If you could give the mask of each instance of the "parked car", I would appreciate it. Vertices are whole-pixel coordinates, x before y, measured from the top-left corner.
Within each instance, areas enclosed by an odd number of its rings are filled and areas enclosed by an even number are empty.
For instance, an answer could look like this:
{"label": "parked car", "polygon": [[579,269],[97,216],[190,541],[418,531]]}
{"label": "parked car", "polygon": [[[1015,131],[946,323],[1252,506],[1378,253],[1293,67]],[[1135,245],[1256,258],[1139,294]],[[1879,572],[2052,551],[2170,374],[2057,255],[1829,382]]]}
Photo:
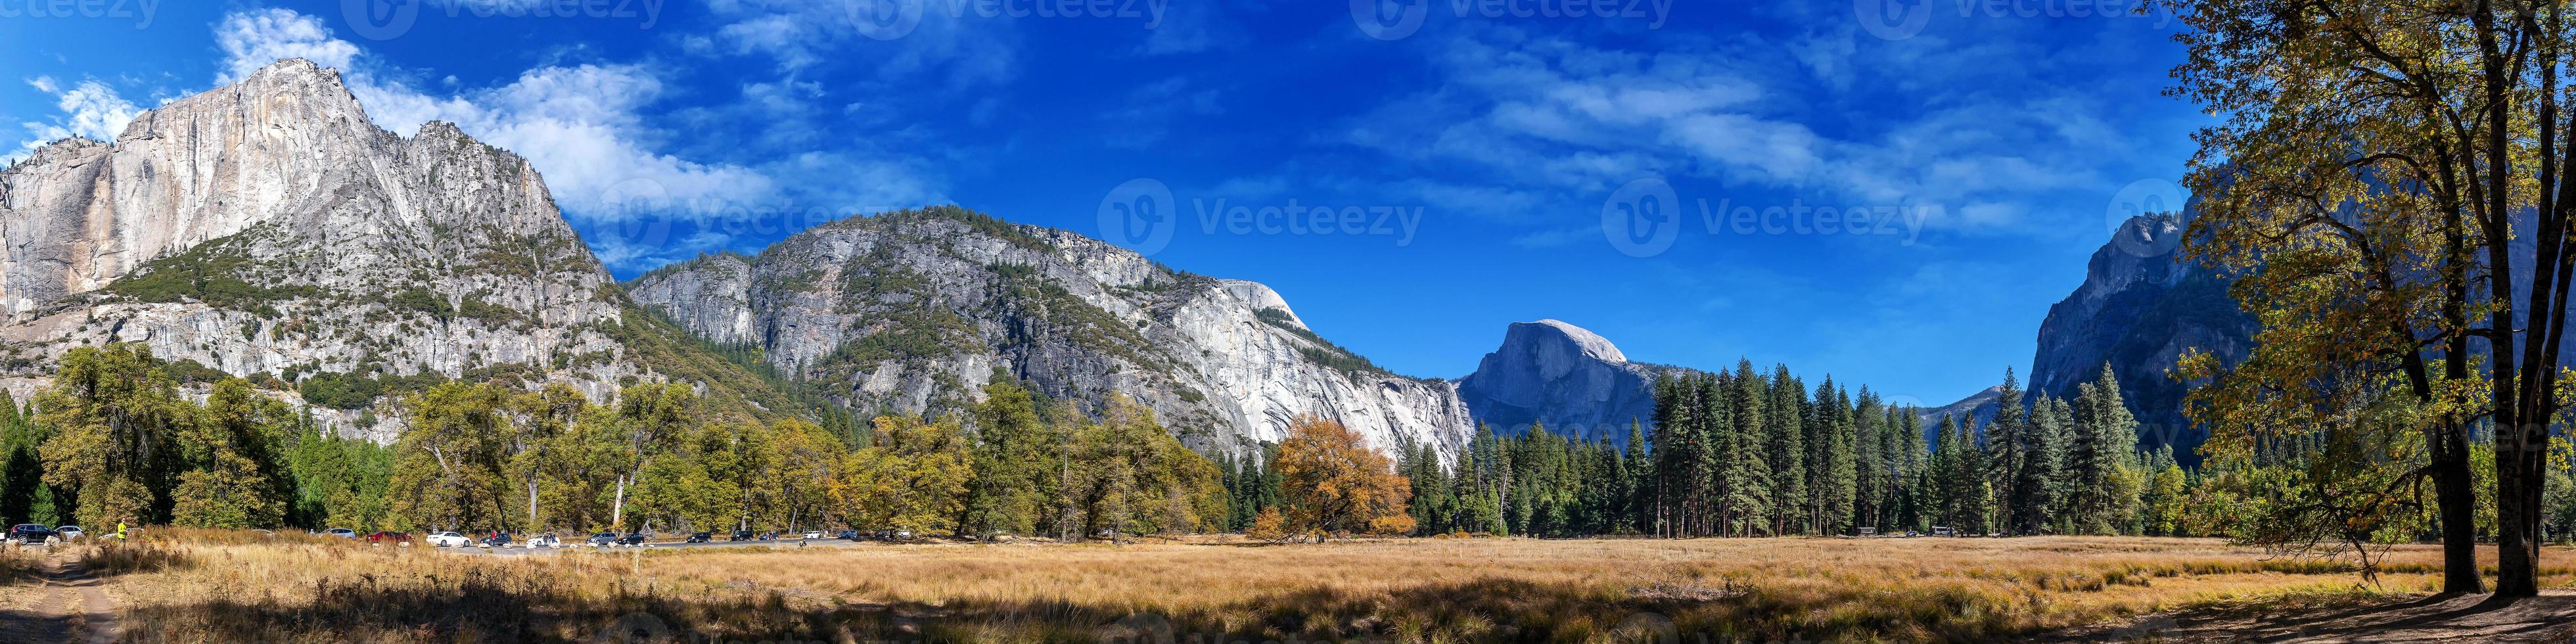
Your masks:
{"label": "parked car", "polygon": [[430,533],[427,538],[428,543],[434,547],[462,548],[472,545],[472,540],[458,533],[450,531],[439,531]]}
{"label": "parked car", "polygon": [[823,538],[823,531],[819,530],[806,530],[804,538],[811,539],[819,539]]}
{"label": "parked car", "polygon": [[857,541],[861,539],[860,533],[853,529],[844,529],[837,534],[835,538],[852,541]]}
{"label": "parked car", "polygon": [[482,544],[487,547],[498,548],[503,548],[510,547],[513,542],[512,537],[509,533],[505,533],[493,532],[486,535],[482,540]]}
{"label": "parked car", "polygon": [[275,533],[266,529],[252,529],[251,531],[260,535],[263,537],[274,537]]}
{"label": "parked car", "polygon": [[605,547],[617,545],[620,540],[619,534],[612,532],[599,532],[590,536],[587,541],[588,545],[594,547]]}
{"label": "parked car", "polygon": [[542,533],[531,537],[526,541],[526,547],[533,549],[538,548],[561,548],[561,541],[559,537],[551,533]]}
{"label": "parked car", "polygon": [[74,541],[86,534],[79,526],[60,526],[54,529],[66,542]]}
{"label": "parked car", "polygon": [[366,536],[367,543],[379,545],[389,543],[400,546],[408,546],[412,540],[412,536],[407,533],[391,531],[380,531]]}
{"label": "parked car", "polygon": [[331,528],[322,533],[326,536],[333,536],[348,539],[355,539],[359,537],[358,533],[352,529],[344,528]]}
{"label": "parked car", "polygon": [[7,536],[7,540],[18,542],[23,545],[44,545],[60,538],[59,533],[52,529],[39,524],[20,524],[9,529]]}
{"label": "parked car", "polygon": [[757,534],[750,530],[735,530],[730,533],[728,537],[728,541],[744,541],[755,540]]}
{"label": "parked car", "polygon": [[712,541],[712,533],[703,531],[691,534],[685,541],[687,543],[706,543]]}
{"label": "parked car", "polygon": [[618,545],[635,546],[643,544],[648,537],[643,533],[638,532],[636,533],[629,533],[615,540]]}

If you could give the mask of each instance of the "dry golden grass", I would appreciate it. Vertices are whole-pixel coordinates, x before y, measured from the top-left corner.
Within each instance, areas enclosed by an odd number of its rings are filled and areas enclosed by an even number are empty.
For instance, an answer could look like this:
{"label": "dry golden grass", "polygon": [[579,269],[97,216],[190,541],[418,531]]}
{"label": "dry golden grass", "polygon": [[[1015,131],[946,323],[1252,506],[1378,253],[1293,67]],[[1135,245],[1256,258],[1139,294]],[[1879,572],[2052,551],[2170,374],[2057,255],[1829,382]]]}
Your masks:
{"label": "dry golden grass", "polygon": [[[2278,557],[2213,541],[2137,538],[1628,540],[1429,539],[1262,546],[1217,538],[1132,545],[940,545],[628,552],[497,558],[309,539],[265,543],[209,533],[165,533],[90,556],[95,569],[116,570],[129,638],[157,641],[588,641],[604,630],[667,629],[717,640],[1044,642],[1112,639],[1129,627],[1230,641],[1610,641],[1668,625],[1689,640],[1977,641],[2140,613],[2224,603],[2284,601],[2329,602],[2429,591],[2438,553],[2427,547],[2401,548],[2377,589],[2364,588],[2348,565]],[[2567,585],[2576,573],[2559,562],[2546,571],[2550,585]],[[2576,555],[2553,548],[2553,563]]]}

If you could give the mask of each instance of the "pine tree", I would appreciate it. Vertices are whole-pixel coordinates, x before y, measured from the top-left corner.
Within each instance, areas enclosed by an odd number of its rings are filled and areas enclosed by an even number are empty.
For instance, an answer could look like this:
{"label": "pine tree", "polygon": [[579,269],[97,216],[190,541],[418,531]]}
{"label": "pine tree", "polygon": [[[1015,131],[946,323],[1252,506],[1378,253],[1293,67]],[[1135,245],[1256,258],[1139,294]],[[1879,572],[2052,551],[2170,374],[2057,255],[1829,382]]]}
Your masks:
{"label": "pine tree", "polygon": [[1997,409],[1986,427],[1985,441],[1986,481],[1994,492],[1993,504],[2003,531],[2013,531],[2019,526],[2011,520],[2023,512],[2024,501],[2020,496],[2018,483],[2024,466],[2023,455],[2027,450],[2022,390],[2013,369],[2008,366],[1996,400]]}
{"label": "pine tree", "polygon": [[1720,532],[1745,536],[1755,533],[1768,518],[1775,497],[1772,470],[1765,458],[1764,434],[1767,414],[1774,411],[1767,400],[1769,386],[1763,378],[1754,372],[1749,360],[1740,360],[1737,372],[1726,388],[1724,407],[1730,419],[1722,445],[1715,454],[1724,473],[1717,483],[1719,492],[1727,499],[1722,516],[1729,524],[1719,526]]}
{"label": "pine tree", "polygon": [[2096,381],[2080,384],[2073,410],[2075,446],[2070,455],[2068,477],[2073,483],[2074,530],[2088,534],[2110,534],[2117,531],[2125,518],[2119,512],[2129,505],[2121,500],[2123,465],[2135,445],[2135,421],[2122,400],[2115,375],[2106,364]]}
{"label": "pine tree", "polygon": [[2017,532],[2035,534],[2055,529],[2057,513],[2062,505],[2060,494],[2067,431],[2057,410],[2063,404],[2043,393],[2032,403],[2023,442],[2021,469],[2012,485],[2017,499],[2012,525]]}
{"label": "pine tree", "polygon": [[1777,364],[1769,383],[1765,421],[1760,428],[1766,443],[1764,454],[1770,467],[1772,498],[1769,534],[1788,534],[1801,529],[1809,496],[1806,475],[1803,414],[1806,394],[1802,384],[1789,371],[1785,364]]}
{"label": "pine tree", "polygon": [[1657,478],[1653,456],[1650,452],[1641,422],[1632,419],[1624,463],[1625,482],[1622,489],[1626,493],[1622,500],[1625,513],[1621,519],[1632,532],[1639,534],[1656,534],[1659,527],[1653,523],[1656,491],[1653,484]]}

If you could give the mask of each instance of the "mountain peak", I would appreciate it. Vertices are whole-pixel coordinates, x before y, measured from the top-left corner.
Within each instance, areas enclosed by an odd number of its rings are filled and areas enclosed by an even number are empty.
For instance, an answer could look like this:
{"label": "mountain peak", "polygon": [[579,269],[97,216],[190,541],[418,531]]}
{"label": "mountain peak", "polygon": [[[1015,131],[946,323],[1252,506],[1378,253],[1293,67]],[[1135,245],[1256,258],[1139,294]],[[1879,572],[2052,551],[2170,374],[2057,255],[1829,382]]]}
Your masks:
{"label": "mountain peak", "polygon": [[1538,423],[1555,433],[1578,438],[1623,441],[1632,424],[1652,420],[1652,382],[1658,375],[1671,372],[1671,368],[1628,362],[1623,353],[1605,337],[1556,319],[1511,323],[1501,346],[1484,357],[1476,371],[1460,380],[1459,396],[1478,419],[1505,433],[1521,432]]}
{"label": "mountain peak", "polygon": [[1605,338],[1584,328],[1555,319],[1544,319],[1534,322],[1519,322],[1512,324],[1506,336],[1504,348],[1545,343],[1564,343],[1577,355],[1608,363],[1624,363],[1628,361],[1615,345]]}

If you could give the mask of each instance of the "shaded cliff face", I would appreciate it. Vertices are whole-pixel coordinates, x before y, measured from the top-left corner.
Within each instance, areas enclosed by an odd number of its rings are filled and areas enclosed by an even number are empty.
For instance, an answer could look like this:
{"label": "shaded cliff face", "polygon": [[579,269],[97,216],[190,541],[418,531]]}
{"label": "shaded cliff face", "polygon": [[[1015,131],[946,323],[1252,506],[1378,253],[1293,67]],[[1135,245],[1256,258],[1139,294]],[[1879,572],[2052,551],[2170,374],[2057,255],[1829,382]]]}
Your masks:
{"label": "shaded cliff face", "polygon": [[767,362],[824,396],[865,412],[942,413],[981,399],[980,387],[1000,377],[1019,380],[1050,396],[1097,404],[1115,392],[1146,403],[1192,447],[1239,452],[1283,437],[1291,419],[1309,413],[1343,422],[1380,451],[1427,446],[1446,457],[1464,443],[1471,424],[1452,383],[1390,375],[1309,331],[1278,294],[1258,283],[1217,279],[1175,271],[1125,249],[1065,231],[1011,224],[951,206],[842,220],[799,233],[752,256],[710,255],[649,273],[625,285],[637,299],[713,342],[756,348]]}
{"label": "shaded cliff face", "polygon": [[299,59],[280,61],[230,86],[172,102],[136,118],[113,144],[72,138],[46,146],[0,175],[0,343],[9,375],[40,376],[69,348],[115,341],[142,342],[165,360],[189,360],[233,374],[360,379],[408,375],[569,383],[602,400],[624,379],[656,380],[685,373],[722,389],[757,381],[696,349],[677,329],[642,318],[558,212],[540,176],[522,158],[475,141],[447,123],[431,123],[407,139],[372,125],[335,72]]}
{"label": "shaded cliff face", "polygon": [[1683,372],[1680,368],[1631,363],[1611,342],[1585,329],[1555,319],[1511,324],[1500,347],[1484,357],[1474,373],[1459,380],[1459,395],[1478,420],[1489,425],[1498,433],[1519,434],[1537,423],[1552,432],[1571,437],[1625,443],[1632,423],[1650,425],[1654,410],[1652,382],[1661,374]]}
{"label": "shaded cliff face", "polygon": [[2079,384],[2097,378],[2103,365],[2109,364],[2119,376],[2124,399],[2139,419],[2142,448],[2173,445],[2178,457],[2186,457],[2206,436],[2186,425],[2180,407],[2189,387],[2166,376],[2184,350],[2196,347],[2228,360],[2248,353],[2257,322],[2228,295],[2229,280],[2196,263],[2178,259],[2184,224],[2172,214],[2134,217],[2115,231],[2114,239],[2093,254],[2084,283],[2052,309],[2040,328],[2028,389],[2060,397],[2073,397]]}

